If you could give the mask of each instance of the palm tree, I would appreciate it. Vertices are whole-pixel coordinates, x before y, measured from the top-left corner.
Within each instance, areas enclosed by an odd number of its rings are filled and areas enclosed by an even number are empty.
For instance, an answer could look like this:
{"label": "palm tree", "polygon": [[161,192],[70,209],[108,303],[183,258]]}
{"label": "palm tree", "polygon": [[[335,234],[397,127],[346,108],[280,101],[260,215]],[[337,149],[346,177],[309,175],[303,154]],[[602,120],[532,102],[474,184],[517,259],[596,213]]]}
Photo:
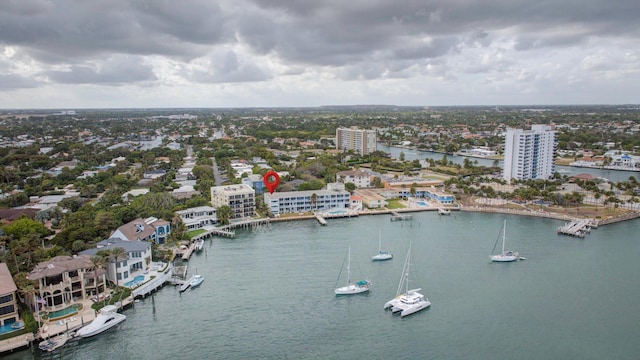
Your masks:
{"label": "palm tree", "polygon": [[111,250],[111,255],[115,262],[116,276],[116,284],[117,288],[119,286],[118,277],[118,265],[120,260],[126,260],[127,258],[127,254],[125,249],[121,247],[116,247]]}
{"label": "palm tree", "polygon": [[219,223],[223,225],[228,225],[230,220],[233,213],[232,209],[228,206],[224,205],[217,208],[217,218]]}
{"label": "palm tree", "polygon": [[315,209],[317,204],[317,195],[316,193],[312,193],[310,197],[310,204],[311,204],[314,211],[315,213]]}
{"label": "palm tree", "polygon": [[91,265],[94,273],[94,283],[96,294],[95,294],[97,299],[98,295],[98,290],[99,288],[97,282],[97,271],[105,266],[107,262],[105,258],[104,257],[99,255],[95,255],[90,258]]}

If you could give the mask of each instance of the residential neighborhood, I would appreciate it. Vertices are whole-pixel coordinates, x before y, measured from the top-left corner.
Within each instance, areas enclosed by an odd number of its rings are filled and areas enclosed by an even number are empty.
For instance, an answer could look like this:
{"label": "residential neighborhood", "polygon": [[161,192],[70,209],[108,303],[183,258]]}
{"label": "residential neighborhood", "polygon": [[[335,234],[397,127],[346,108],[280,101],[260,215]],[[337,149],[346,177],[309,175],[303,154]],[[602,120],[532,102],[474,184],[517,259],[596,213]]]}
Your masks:
{"label": "residential neighborhood", "polygon": [[[137,296],[145,296],[168,281],[185,281],[179,260],[188,258],[197,239],[233,235],[233,227],[256,223],[328,216],[445,209],[488,208],[487,204],[517,204],[519,211],[531,212],[535,204],[536,215],[559,216],[563,209],[580,206],[597,220],[637,216],[639,209],[640,139],[637,112],[607,108],[596,111],[559,108],[539,113],[517,108],[495,112],[490,109],[444,109],[412,108],[398,110],[384,109],[364,110],[356,117],[350,112],[333,111],[243,110],[197,110],[186,112],[131,111],[120,114],[109,111],[69,111],[62,113],[4,112],[0,118],[0,221],[0,271],[1,327],[18,325],[13,337],[27,333],[43,339],[45,327],[56,330],[56,311],[78,311],[131,301]],[[631,176],[620,181],[584,176],[566,176],[557,171],[558,165],[630,172]],[[266,191],[263,175],[274,170],[281,181],[274,192]],[[378,147],[398,148],[401,154],[395,159]],[[409,159],[408,152],[422,151],[423,157]],[[464,159],[460,164],[450,161],[452,157]]]}

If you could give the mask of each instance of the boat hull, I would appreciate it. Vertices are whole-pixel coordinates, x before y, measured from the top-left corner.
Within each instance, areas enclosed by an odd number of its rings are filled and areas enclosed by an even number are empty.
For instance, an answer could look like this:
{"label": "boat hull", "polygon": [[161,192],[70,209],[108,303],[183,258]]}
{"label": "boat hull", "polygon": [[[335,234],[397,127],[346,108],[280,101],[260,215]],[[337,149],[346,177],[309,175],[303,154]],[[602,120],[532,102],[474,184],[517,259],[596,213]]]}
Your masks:
{"label": "boat hull", "polygon": [[99,314],[94,321],[80,329],[76,333],[76,337],[86,338],[94,336],[108,330],[113,327],[126,320],[126,316],[122,314],[115,312],[105,314]]}
{"label": "boat hull", "polygon": [[335,294],[338,295],[352,295],[367,292],[370,290],[370,285],[367,281],[367,284],[362,286],[354,284],[346,285],[348,286],[338,288],[334,290]]}
{"label": "boat hull", "polygon": [[380,254],[372,256],[372,261],[384,261],[393,259],[393,255],[388,253],[380,253]]}
{"label": "boat hull", "polygon": [[504,253],[506,254],[502,254],[491,256],[491,261],[494,262],[512,262],[518,260],[520,254],[516,253]]}
{"label": "boat hull", "polygon": [[403,317],[410,315],[427,308],[430,307],[431,304],[429,300],[424,299],[418,303],[408,307],[405,309],[401,311],[400,316]]}

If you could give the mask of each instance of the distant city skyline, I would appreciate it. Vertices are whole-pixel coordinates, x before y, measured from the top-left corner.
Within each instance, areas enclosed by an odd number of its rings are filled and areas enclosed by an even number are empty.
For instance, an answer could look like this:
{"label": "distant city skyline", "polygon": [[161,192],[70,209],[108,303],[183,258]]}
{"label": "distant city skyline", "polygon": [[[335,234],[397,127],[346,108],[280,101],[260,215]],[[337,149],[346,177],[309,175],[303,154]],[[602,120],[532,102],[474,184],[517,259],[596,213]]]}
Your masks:
{"label": "distant city skyline", "polygon": [[141,1],[119,0],[82,2],[67,0],[0,1],[0,109],[13,109],[284,107],[373,104],[408,106],[637,104],[640,91],[640,28],[637,24],[640,3],[635,0],[534,1],[470,0],[375,0],[359,1],[229,0]]}

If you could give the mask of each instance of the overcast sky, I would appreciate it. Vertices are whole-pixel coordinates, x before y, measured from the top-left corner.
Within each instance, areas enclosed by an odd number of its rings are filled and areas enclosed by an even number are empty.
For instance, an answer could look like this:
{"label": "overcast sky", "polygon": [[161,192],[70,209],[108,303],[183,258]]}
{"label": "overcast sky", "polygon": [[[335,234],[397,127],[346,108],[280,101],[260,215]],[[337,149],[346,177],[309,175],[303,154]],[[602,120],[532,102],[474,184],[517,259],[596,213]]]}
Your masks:
{"label": "overcast sky", "polygon": [[216,0],[0,0],[0,108],[255,107],[377,104],[431,106],[444,105],[625,104],[640,103],[640,0]]}

